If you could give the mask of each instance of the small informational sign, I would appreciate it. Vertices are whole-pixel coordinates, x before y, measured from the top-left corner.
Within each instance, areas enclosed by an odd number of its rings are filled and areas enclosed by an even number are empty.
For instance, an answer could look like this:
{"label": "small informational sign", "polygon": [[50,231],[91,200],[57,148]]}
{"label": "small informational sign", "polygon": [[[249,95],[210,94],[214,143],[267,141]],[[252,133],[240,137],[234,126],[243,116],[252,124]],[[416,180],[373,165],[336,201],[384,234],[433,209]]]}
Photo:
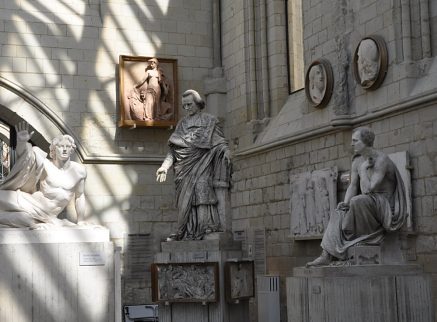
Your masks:
{"label": "small informational sign", "polygon": [[103,255],[99,252],[80,252],[80,256],[79,261],[80,266],[101,266],[105,265],[105,260]]}
{"label": "small informational sign", "polygon": [[234,230],[233,233],[233,239],[236,241],[245,241],[247,237],[246,230]]}

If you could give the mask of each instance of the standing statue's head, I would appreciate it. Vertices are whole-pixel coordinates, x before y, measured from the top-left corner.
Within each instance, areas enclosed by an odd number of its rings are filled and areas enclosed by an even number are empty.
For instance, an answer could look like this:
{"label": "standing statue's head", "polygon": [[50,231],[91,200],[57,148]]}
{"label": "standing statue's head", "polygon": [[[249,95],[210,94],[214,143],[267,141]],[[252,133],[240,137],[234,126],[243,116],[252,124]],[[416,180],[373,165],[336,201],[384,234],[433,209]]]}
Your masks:
{"label": "standing statue's head", "polygon": [[205,102],[197,91],[191,89],[186,91],[182,94],[182,107],[190,114],[188,115],[193,115],[197,113],[201,110],[205,108]]}
{"label": "standing statue's head", "polygon": [[50,147],[50,157],[54,160],[68,160],[76,147],[73,137],[69,135],[60,135],[54,138],[53,137]]}
{"label": "standing statue's head", "polygon": [[148,65],[146,69],[146,70],[149,69],[154,69],[158,67],[159,63],[158,59],[154,58],[152,58],[148,60]]}

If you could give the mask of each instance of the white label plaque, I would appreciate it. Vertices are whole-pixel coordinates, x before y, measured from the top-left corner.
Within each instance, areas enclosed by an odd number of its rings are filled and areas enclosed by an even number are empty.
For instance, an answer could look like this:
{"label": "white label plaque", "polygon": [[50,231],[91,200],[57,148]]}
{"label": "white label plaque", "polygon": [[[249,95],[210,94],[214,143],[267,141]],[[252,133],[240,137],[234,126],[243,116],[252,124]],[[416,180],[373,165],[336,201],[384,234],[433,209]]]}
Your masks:
{"label": "white label plaque", "polygon": [[101,253],[97,252],[80,252],[80,266],[98,266],[105,265],[105,260]]}

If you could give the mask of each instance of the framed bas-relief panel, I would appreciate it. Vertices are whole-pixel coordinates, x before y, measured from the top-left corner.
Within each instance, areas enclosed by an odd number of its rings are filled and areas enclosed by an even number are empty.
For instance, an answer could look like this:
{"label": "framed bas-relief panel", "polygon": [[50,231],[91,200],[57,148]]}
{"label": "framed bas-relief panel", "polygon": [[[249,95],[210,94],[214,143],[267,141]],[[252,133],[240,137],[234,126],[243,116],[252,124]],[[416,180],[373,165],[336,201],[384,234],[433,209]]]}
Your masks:
{"label": "framed bas-relief panel", "polygon": [[305,80],[305,91],[307,98],[314,107],[321,108],[326,106],[329,102],[331,98],[333,90],[333,74],[331,64],[325,59],[319,59],[312,62],[308,68],[306,73]]}
{"label": "framed bas-relief panel", "polygon": [[362,39],[356,48],[353,59],[353,70],[354,76],[358,84],[363,88],[367,90],[374,90],[381,86],[387,73],[388,67],[388,55],[386,45],[384,40],[381,36],[374,35]]}
{"label": "framed bas-relief panel", "polygon": [[178,302],[198,302],[205,303],[218,301],[219,291],[219,274],[217,262],[191,262],[189,263],[155,263],[151,265],[152,287],[152,298],[153,302],[161,302],[165,303]]}
{"label": "framed bas-relief panel", "polygon": [[133,56],[119,55],[119,100],[120,110],[119,127],[165,127],[177,125],[178,108],[177,63],[177,59],[170,59],[139,56]]}
{"label": "framed bas-relief panel", "polygon": [[336,167],[294,174],[290,174],[290,237],[296,240],[317,239],[321,239],[328,225],[330,214],[337,208],[337,182],[338,172]]}
{"label": "framed bas-relief panel", "polygon": [[250,298],[255,296],[254,290],[255,286],[254,261],[248,260],[242,260],[238,261],[229,261],[225,263],[225,293],[227,301],[233,303],[237,303],[241,300]]}

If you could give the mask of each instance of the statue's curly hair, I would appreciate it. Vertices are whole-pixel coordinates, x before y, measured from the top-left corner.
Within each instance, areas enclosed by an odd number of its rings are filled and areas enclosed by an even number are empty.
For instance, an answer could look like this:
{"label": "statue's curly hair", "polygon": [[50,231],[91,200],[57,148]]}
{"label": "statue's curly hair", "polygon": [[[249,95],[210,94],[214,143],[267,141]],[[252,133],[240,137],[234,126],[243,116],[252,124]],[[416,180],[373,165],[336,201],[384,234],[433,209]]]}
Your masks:
{"label": "statue's curly hair", "polygon": [[194,101],[196,104],[200,109],[204,109],[205,107],[205,102],[198,92],[194,90],[190,89],[188,90],[186,90],[182,95],[182,97],[185,97],[192,96]]}
{"label": "statue's curly hair", "polygon": [[49,154],[52,159],[54,159],[55,155],[55,149],[59,144],[61,142],[65,139],[69,141],[69,143],[71,143],[73,149],[77,148],[76,147],[73,137],[69,136],[71,135],[64,134],[66,135],[60,135],[52,139],[49,150],[50,150],[50,154]]}

